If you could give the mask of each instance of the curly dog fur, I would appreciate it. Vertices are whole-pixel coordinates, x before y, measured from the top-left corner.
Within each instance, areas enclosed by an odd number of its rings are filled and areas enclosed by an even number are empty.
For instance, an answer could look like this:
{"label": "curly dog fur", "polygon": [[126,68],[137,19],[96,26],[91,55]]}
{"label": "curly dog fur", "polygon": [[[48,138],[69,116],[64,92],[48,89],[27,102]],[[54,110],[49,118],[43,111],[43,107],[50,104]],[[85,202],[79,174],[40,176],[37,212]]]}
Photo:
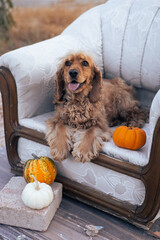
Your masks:
{"label": "curly dog fur", "polygon": [[50,147],[51,154],[56,161],[61,161],[67,157],[70,151],[77,161],[85,162],[89,161],[97,156],[102,148],[104,141],[109,141],[112,135],[112,132],[109,127],[122,123],[126,125],[130,125],[139,127],[143,126],[147,118],[146,112],[140,107],[140,103],[136,99],[134,90],[132,86],[128,86],[122,79],[116,78],[112,80],[102,79],[102,74],[96,65],[90,57],[81,53],[73,54],[66,58],[60,66],[57,72],[56,83],[56,90],[54,98],[54,103],[56,107],[55,116],[47,121],[47,131],[46,138]]}

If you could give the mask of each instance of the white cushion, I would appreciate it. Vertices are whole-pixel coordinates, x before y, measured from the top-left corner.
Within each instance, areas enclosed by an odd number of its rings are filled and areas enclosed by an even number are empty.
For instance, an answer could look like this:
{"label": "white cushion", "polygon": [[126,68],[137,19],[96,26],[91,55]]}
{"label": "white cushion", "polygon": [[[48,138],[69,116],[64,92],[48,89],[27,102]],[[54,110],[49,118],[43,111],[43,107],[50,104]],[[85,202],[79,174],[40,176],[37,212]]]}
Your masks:
{"label": "white cushion", "polygon": [[[147,135],[147,141],[144,147],[136,151],[134,151],[118,147],[114,144],[112,138],[109,142],[105,142],[103,148],[103,152],[108,155],[123,160],[121,161],[126,161],[135,164],[135,165],[144,166],[148,163],[150,151],[151,144],[150,139],[151,139],[151,135],[149,127],[149,124],[146,124],[144,128],[145,131]],[[50,118],[54,115],[54,112],[50,112],[48,113],[31,118],[25,119],[21,119],[20,122],[21,125],[38,131],[41,132],[46,133],[46,126],[45,121]]]}
{"label": "white cushion", "polygon": [[[77,182],[93,188],[102,192],[110,195],[120,200],[127,201],[133,204],[140,205],[143,203],[145,195],[145,187],[142,181],[117,172],[111,170],[92,163],[85,163],[85,164],[77,162],[70,156],[69,158],[64,160],[62,163],[55,162],[58,170],[58,174],[59,174]],[[39,156],[46,156],[50,157],[50,151],[49,147],[40,144],[23,138],[20,138],[18,142],[18,153],[22,161],[26,162],[25,161],[32,158],[32,152]]]}
{"label": "white cushion", "polygon": [[31,129],[36,130],[45,134],[46,132],[46,126],[45,121],[50,118],[54,115],[54,112],[49,112],[47,113],[33,117],[34,118],[28,118],[20,119],[19,122],[21,126],[24,126]]}

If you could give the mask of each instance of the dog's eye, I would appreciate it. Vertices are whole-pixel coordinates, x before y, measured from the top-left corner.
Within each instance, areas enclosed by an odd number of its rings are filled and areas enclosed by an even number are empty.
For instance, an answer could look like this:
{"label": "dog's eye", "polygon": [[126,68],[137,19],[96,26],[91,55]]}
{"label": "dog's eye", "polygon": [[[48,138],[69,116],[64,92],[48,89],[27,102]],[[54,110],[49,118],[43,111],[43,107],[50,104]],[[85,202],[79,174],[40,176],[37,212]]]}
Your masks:
{"label": "dog's eye", "polygon": [[65,66],[71,66],[71,62],[67,60],[65,63]]}
{"label": "dog's eye", "polygon": [[89,67],[89,63],[85,60],[83,62],[82,60],[82,65],[87,67],[88,65]]}

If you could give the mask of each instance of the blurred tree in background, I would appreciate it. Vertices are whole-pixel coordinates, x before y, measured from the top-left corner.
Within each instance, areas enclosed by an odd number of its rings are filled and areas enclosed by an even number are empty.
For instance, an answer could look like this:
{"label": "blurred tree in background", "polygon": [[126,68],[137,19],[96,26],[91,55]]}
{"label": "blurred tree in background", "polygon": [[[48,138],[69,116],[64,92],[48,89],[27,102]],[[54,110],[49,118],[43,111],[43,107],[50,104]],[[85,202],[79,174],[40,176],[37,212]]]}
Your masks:
{"label": "blurred tree in background", "polygon": [[8,37],[8,31],[10,27],[14,24],[14,20],[11,13],[11,9],[13,8],[13,5],[11,0],[0,0],[0,38],[3,38],[7,39]]}

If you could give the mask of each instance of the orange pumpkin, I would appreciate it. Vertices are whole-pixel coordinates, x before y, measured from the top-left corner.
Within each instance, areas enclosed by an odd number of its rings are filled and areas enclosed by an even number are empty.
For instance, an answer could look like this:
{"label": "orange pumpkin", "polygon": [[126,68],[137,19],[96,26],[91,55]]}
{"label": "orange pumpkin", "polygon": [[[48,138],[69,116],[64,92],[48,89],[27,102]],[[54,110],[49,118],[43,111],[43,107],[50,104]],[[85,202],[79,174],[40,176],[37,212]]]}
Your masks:
{"label": "orange pumpkin", "polygon": [[52,159],[49,158],[44,156],[38,157],[36,155],[32,154],[32,155],[34,158],[35,159],[30,159],[27,161],[26,162],[24,166],[23,175],[27,183],[32,182],[34,182],[34,180],[32,176],[31,175],[35,176],[36,180],[42,183],[43,182],[47,184],[51,184],[54,181],[57,174],[57,169],[55,164]]}
{"label": "orange pumpkin", "polygon": [[137,150],[144,146],[146,142],[146,135],[145,131],[137,127],[133,127],[121,126],[116,129],[115,130],[113,134],[113,140],[115,144],[119,147],[125,148],[133,150]]}

